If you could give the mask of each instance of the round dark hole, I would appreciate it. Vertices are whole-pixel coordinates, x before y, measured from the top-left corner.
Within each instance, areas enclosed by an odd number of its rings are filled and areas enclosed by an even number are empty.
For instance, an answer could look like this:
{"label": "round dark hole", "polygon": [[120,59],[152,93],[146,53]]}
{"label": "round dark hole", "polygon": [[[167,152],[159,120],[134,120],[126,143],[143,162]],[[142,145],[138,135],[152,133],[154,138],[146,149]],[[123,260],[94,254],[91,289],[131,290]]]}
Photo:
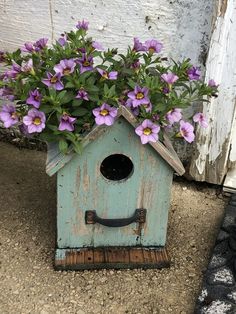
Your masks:
{"label": "round dark hole", "polygon": [[118,181],[119,180],[125,179],[130,175],[133,170],[133,164],[131,160],[126,156],[121,154],[115,154],[107,157],[103,160],[101,164],[100,169],[101,172],[104,177],[110,180]]}

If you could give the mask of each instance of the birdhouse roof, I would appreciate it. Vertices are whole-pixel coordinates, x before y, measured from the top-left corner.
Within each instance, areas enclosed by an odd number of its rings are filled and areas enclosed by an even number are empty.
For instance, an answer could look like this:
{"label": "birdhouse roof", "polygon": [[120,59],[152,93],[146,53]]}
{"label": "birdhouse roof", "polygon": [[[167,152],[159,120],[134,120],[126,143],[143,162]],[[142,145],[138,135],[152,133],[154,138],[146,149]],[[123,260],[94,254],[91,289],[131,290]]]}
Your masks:
{"label": "birdhouse roof", "polygon": [[[155,142],[150,142],[146,145],[151,145],[153,148],[179,175],[184,175],[185,170],[168,137],[164,133],[164,138],[163,143],[159,141]],[[62,168],[74,157],[76,153],[71,148],[67,154],[60,153],[57,143],[48,145],[48,152],[46,164],[46,170],[47,174],[51,176],[56,173]],[[83,138],[82,143],[83,148],[85,147],[106,132],[108,126],[102,125],[97,125]],[[124,106],[119,106],[117,118],[122,117],[135,128],[138,124],[138,122],[134,115]]]}

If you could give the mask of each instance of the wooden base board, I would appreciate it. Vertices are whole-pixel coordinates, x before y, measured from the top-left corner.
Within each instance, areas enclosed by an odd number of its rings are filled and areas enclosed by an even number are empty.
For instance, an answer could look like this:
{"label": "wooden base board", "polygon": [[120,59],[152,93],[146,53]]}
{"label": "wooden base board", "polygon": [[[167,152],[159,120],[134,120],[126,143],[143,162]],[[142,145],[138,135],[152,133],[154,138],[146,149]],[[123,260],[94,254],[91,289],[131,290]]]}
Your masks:
{"label": "wooden base board", "polygon": [[153,248],[145,247],[106,247],[102,248],[89,248],[67,249],[57,249],[55,259],[55,270],[77,270],[100,269],[132,269],[137,268],[150,269],[161,268],[170,266],[170,261],[168,257],[166,249],[163,247],[151,247]]}

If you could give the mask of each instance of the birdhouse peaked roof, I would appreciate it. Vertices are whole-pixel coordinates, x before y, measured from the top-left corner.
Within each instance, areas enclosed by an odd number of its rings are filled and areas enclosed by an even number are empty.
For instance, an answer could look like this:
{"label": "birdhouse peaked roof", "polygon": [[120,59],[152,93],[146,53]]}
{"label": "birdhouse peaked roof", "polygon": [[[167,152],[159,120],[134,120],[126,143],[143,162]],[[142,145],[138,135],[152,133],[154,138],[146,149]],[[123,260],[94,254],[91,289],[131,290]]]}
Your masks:
{"label": "birdhouse peaked roof", "polygon": [[[164,133],[164,139],[163,143],[159,141],[155,142],[149,142],[148,145],[152,146],[155,151],[180,175],[184,174],[185,170],[170,141]],[[50,144],[48,147],[48,154],[46,164],[46,173],[50,176],[56,173],[62,168],[74,157],[76,153],[71,148],[67,154],[64,154],[59,151],[57,144]],[[103,125],[97,125],[83,138],[82,143],[83,147],[85,147],[99,137],[106,132],[107,126]],[[118,109],[118,114],[116,118],[123,117],[135,128],[138,124],[137,120],[131,112],[124,106],[120,106]]]}

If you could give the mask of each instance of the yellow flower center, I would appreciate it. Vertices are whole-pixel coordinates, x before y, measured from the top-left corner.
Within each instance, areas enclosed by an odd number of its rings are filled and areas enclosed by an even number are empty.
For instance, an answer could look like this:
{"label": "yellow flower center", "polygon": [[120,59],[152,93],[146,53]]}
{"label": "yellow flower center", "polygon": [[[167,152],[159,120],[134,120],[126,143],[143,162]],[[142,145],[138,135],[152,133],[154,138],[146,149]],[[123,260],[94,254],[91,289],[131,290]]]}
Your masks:
{"label": "yellow flower center", "polygon": [[55,76],[51,78],[50,81],[52,84],[56,83],[58,81],[57,76],[56,78]]}
{"label": "yellow flower center", "polygon": [[108,110],[104,109],[100,111],[100,114],[103,116],[105,116],[109,114]]}
{"label": "yellow flower center", "polygon": [[90,62],[88,61],[84,61],[83,64],[83,66],[87,67],[90,66]]}
{"label": "yellow flower center", "polygon": [[150,53],[154,53],[155,51],[155,49],[151,47],[148,49]]}
{"label": "yellow flower center", "polygon": [[65,68],[63,71],[64,76],[65,75],[69,75],[70,73],[70,69],[69,68]]}
{"label": "yellow flower center", "polygon": [[104,71],[103,75],[102,76],[106,79],[108,79],[108,73]]}
{"label": "yellow flower center", "polygon": [[16,119],[17,118],[17,114],[18,113],[14,112],[11,114],[11,118]]}
{"label": "yellow flower center", "polygon": [[136,99],[143,99],[144,98],[144,94],[140,92],[138,92],[136,96]]}
{"label": "yellow flower center", "polygon": [[152,132],[153,131],[149,128],[145,128],[143,131],[143,134],[146,135],[150,135]]}
{"label": "yellow flower center", "polygon": [[38,117],[34,119],[33,123],[36,125],[40,125],[41,123],[41,119]]}

